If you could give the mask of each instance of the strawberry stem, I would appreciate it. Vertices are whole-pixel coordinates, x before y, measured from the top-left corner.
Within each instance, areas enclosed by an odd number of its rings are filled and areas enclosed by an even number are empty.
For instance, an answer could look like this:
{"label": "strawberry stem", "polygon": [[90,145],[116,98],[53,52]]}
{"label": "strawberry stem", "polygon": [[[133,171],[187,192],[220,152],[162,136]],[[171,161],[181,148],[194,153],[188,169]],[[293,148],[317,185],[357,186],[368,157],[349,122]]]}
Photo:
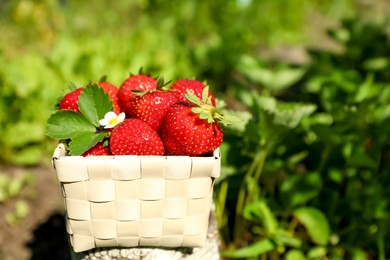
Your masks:
{"label": "strawberry stem", "polygon": [[185,94],[185,98],[190,102],[196,105],[196,106],[191,109],[193,113],[199,114],[200,118],[208,121],[208,123],[214,123],[216,118],[217,119],[221,117],[222,116],[218,113],[217,113],[216,109],[212,104],[211,99],[209,96],[209,88],[207,85],[202,91],[202,100],[201,100],[191,91],[187,89],[187,93]]}
{"label": "strawberry stem", "polygon": [[202,101],[191,91],[187,89],[187,93],[183,96],[191,103],[197,105],[190,109],[193,113],[198,114],[200,118],[206,120],[210,123],[217,121],[225,125],[237,123],[242,122],[241,119],[231,115],[224,115],[213,105],[211,100],[211,96],[209,96],[209,88],[207,85],[202,91]]}

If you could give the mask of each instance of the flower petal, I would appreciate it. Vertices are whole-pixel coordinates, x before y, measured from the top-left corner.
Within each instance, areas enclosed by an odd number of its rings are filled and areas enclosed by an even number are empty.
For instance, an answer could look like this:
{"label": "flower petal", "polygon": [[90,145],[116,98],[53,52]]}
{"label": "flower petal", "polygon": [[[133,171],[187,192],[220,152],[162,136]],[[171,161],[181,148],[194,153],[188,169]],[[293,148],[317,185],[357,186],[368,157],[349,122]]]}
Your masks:
{"label": "flower petal", "polygon": [[111,111],[109,112],[107,112],[105,116],[105,119],[111,120],[117,117],[117,114],[115,112]]}
{"label": "flower petal", "polygon": [[121,122],[124,121],[125,117],[125,113],[123,112],[118,115],[118,120],[117,118],[119,124]]}
{"label": "flower petal", "polygon": [[106,119],[101,119],[100,121],[99,119],[99,123],[101,126],[105,126],[109,124],[109,121]]}

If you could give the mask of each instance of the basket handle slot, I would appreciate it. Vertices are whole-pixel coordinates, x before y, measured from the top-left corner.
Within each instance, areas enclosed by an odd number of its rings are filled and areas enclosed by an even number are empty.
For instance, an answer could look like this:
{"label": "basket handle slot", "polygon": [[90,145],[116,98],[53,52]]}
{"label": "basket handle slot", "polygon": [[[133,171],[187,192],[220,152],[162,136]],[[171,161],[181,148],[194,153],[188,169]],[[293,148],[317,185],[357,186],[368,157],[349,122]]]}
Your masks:
{"label": "basket handle slot", "polygon": [[61,156],[65,156],[66,154],[66,150],[64,144],[61,143],[60,142],[54,151],[52,158],[52,165],[55,169],[55,166],[54,161],[59,159]]}

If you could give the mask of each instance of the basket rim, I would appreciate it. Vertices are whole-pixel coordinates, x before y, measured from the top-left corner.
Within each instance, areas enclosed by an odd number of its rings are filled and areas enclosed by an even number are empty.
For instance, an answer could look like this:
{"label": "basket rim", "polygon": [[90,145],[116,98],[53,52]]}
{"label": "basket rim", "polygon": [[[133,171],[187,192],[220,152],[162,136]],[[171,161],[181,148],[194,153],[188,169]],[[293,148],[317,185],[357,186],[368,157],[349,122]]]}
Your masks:
{"label": "basket rim", "polygon": [[103,158],[114,159],[115,157],[120,158],[127,158],[125,157],[134,158],[146,158],[150,157],[157,158],[177,157],[204,158],[208,158],[219,159],[221,156],[220,148],[219,147],[213,151],[212,156],[199,156],[177,155],[125,155],[111,155],[93,156],[89,156],[85,157],[81,156],[71,156],[67,155],[67,151],[64,144],[63,143],[59,143],[55,149],[52,156],[52,163],[54,167],[54,162],[55,160],[59,160],[63,157],[69,158],[73,158],[78,160],[83,159],[88,160],[92,158]]}

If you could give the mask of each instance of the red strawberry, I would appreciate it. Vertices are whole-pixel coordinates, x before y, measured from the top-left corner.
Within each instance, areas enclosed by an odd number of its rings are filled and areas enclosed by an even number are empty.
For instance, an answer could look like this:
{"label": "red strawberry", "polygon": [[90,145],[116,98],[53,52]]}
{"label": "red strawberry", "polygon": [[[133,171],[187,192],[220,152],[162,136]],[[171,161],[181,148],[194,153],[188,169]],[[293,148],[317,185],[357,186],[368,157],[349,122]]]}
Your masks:
{"label": "red strawberry", "polygon": [[131,75],[123,82],[119,88],[118,97],[119,104],[123,111],[128,114],[129,112],[129,106],[130,100],[136,96],[132,91],[135,90],[145,91],[158,88],[157,87],[157,83],[158,84],[157,80],[152,77],[148,75],[143,74],[140,74],[136,75]]}
{"label": "red strawberry", "polygon": [[151,126],[139,119],[132,118],[128,118],[119,124],[112,130],[110,138],[109,145],[111,152],[116,155],[164,155],[164,146],[161,139],[155,130]]}
{"label": "red strawberry", "polygon": [[[59,105],[59,109],[64,110],[72,110],[78,112],[79,112],[78,101],[80,95],[83,90],[83,88],[78,88],[74,90],[65,95],[62,99]],[[118,98],[117,96],[118,92],[118,88],[114,85],[108,82],[100,82],[99,81],[98,86],[103,88],[105,93],[109,94],[110,98],[112,102],[114,111],[116,114],[120,114],[121,111],[118,102]],[[72,87],[74,88],[74,84]]]}
{"label": "red strawberry", "polygon": [[139,96],[137,96],[130,101],[129,112],[130,117],[140,119],[145,122],[149,124],[155,131],[159,132],[161,123],[163,118],[167,111],[172,105],[178,101],[176,95],[171,92],[160,90],[151,91]]}
{"label": "red strawberry", "polygon": [[108,93],[112,102],[113,108],[113,110],[117,115],[121,113],[121,109],[119,105],[118,97],[118,93],[119,91],[117,87],[111,83],[104,81],[98,83],[98,86],[103,88],[106,94],[107,93]]}
{"label": "red strawberry", "polygon": [[[164,117],[161,127],[161,136],[164,143],[167,155],[181,155],[198,156],[210,153],[212,152],[220,146],[223,140],[223,132],[216,119],[220,120],[222,117],[211,104],[211,100],[209,103],[203,103],[193,94],[189,90],[188,95],[190,102],[195,101],[198,105],[188,102],[182,103],[184,102],[177,103],[170,107],[170,108]],[[204,92],[207,100],[208,88],[206,88],[207,92]]]}
{"label": "red strawberry", "polygon": [[[201,99],[202,97],[202,92],[206,85],[201,82],[197,80],[189,79],[184,79],[184,78],[178,80],[174,82],[170,88],[171,91],[175,91],[176,94],[179,99],[186,102],[185,94],[187,93],[187,89],[193,92],[197,97]],[[215,107],[216,103],[215,98],[211,92],[210,91],[208,95],[211,99],[211,102]]]}
{"label": "red strawberry", "polygon": [[88,156],[100,156],[111,155],[111,153],[109,149],[101,142],[99,143],[98,143],[93,147],[88,150],[81,155],[85,157]]}
{"label": "red strawberry", "polygon": [[59,109],[62,110],[72,110],[78,112],[80,112],[78,106],[78,99],[83,89],[84,88],[78,88],[66,94],[62,99],[59,105]]}

